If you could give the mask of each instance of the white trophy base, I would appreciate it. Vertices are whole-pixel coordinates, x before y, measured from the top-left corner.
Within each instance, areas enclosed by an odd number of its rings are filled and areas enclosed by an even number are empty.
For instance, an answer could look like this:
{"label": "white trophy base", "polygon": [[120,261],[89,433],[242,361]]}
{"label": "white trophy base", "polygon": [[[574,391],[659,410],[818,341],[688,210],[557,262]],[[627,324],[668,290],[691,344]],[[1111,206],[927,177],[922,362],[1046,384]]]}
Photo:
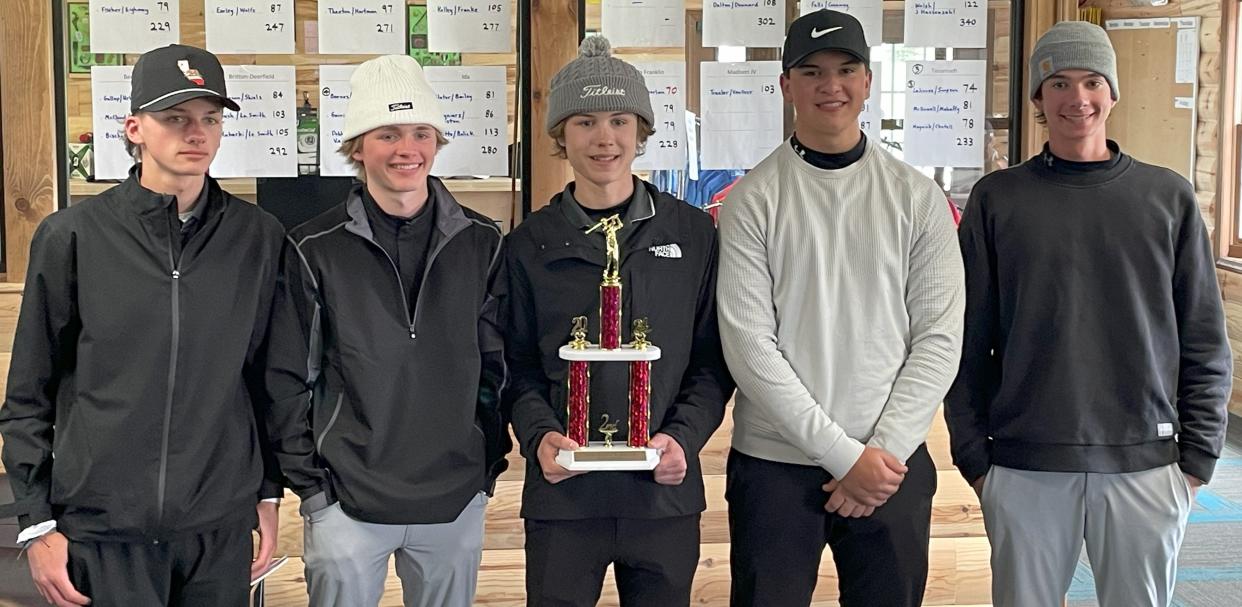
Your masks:
{"label": "white trophy base", "polygon": [[659,450],[653,448],[631,447],[619,443],[607,448],[602,441],[597,441],[573,451],[560,450],[554,461],[569,471],[620,471],[651,470],[655,468],[660,458]]}
{"label": "white trophy base", "polygon": [[630,345],[623,345],[619,348],[610,350],[603,349],[593,343],[582,350],[576,349],[569,345],[562,346],[559,350],[559,358],[568,361],[608,361],[615,362],[638,361],[651,361],[658,360],[661,356],[661,351],[659,347],[648,345],[645,349],[639,350]]}

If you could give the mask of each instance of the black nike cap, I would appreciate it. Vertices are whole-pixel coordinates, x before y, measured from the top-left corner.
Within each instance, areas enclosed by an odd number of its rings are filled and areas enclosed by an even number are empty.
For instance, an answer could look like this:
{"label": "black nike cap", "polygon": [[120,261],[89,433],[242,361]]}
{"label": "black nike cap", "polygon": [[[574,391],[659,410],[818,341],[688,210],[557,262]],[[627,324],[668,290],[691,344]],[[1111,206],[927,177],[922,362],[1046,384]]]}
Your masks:
{"label": "black nike cap", "polygon": [[869,67],[869,56],[870,48],[866,41],[862,25],[856,18],[846,13],[826,9],[822,9],[797,18],[791,25],[786,36],[782,56],[782,68],[786,71],[801,64],[814,53],[827,50],[844,52],[857,58]]}

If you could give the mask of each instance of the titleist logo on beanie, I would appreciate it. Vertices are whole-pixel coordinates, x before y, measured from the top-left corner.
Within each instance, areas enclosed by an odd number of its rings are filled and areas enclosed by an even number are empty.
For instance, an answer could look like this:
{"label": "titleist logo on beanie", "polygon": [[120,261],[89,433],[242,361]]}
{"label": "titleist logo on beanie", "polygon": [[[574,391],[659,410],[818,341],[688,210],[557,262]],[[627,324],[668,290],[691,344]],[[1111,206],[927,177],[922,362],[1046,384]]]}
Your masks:
{"label": "titleist logo on beanie", "polygon": [[584,86],[582,90],[583,91],[579,98],[582,99],[594,96],[625,96],[627,91],[623,88],[616,88],[602,85],[592,85]]}

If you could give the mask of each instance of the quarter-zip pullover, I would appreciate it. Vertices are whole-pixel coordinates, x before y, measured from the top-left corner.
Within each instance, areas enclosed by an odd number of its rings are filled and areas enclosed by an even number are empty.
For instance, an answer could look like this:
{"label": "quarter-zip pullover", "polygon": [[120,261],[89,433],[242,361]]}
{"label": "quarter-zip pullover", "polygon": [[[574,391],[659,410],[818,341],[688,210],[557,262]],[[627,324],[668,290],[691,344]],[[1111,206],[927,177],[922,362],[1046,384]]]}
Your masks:
{"label": "quarter-zip pullover", "polygon": [[498,394],[504,377],[497,299],[492,290],[500,273],[501,232],[491,220],[459,205],[438,178],[429,178],[434,221],[421,288],[412,302],[404,286],[400,269],[376,238],[363,201],[365,184],[357,184],[344,202],[290,232],[278,291],[268,380],[275,402],[269,424],[280,438],[273,446],[288,484],[309,504],[338,502],[353,519],[382,524],[426,524],[452,521],[480,490],[490,491],[511,445],[500,421]]}

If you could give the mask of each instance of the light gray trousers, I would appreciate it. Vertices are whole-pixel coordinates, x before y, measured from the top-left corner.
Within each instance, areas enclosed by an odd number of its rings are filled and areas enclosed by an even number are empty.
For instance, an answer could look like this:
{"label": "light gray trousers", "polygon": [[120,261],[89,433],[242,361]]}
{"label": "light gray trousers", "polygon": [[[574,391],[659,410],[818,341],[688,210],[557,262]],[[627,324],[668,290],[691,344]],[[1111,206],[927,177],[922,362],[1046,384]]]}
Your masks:
{"label": "light gray trousers", "polygon": [[473,603],[481,557],[486,496],[479,492],[453,522],[439,524],[391,525],[368,523],[349,518],[337,503],[304,518],[304,560],[310,607],[368,607],[378,605],[383,594],[390,556],[396,556],[396,573],[402,582],[404,606],[409,607],[468,607]]}
{"label": "light gray trousers", "polygon": [[1068,591],[1084,542],[1094,576],[1100,607],[1167,607],[1173,597],[1178,555],[1192,503],[1191,490],[1178,465],[1171,465],[1134,473],[1065,473],[1028,471],[992,466],[986,477],[981,500],[987,534],[991,545],[992,591],[995,607],[1059,607]]}

